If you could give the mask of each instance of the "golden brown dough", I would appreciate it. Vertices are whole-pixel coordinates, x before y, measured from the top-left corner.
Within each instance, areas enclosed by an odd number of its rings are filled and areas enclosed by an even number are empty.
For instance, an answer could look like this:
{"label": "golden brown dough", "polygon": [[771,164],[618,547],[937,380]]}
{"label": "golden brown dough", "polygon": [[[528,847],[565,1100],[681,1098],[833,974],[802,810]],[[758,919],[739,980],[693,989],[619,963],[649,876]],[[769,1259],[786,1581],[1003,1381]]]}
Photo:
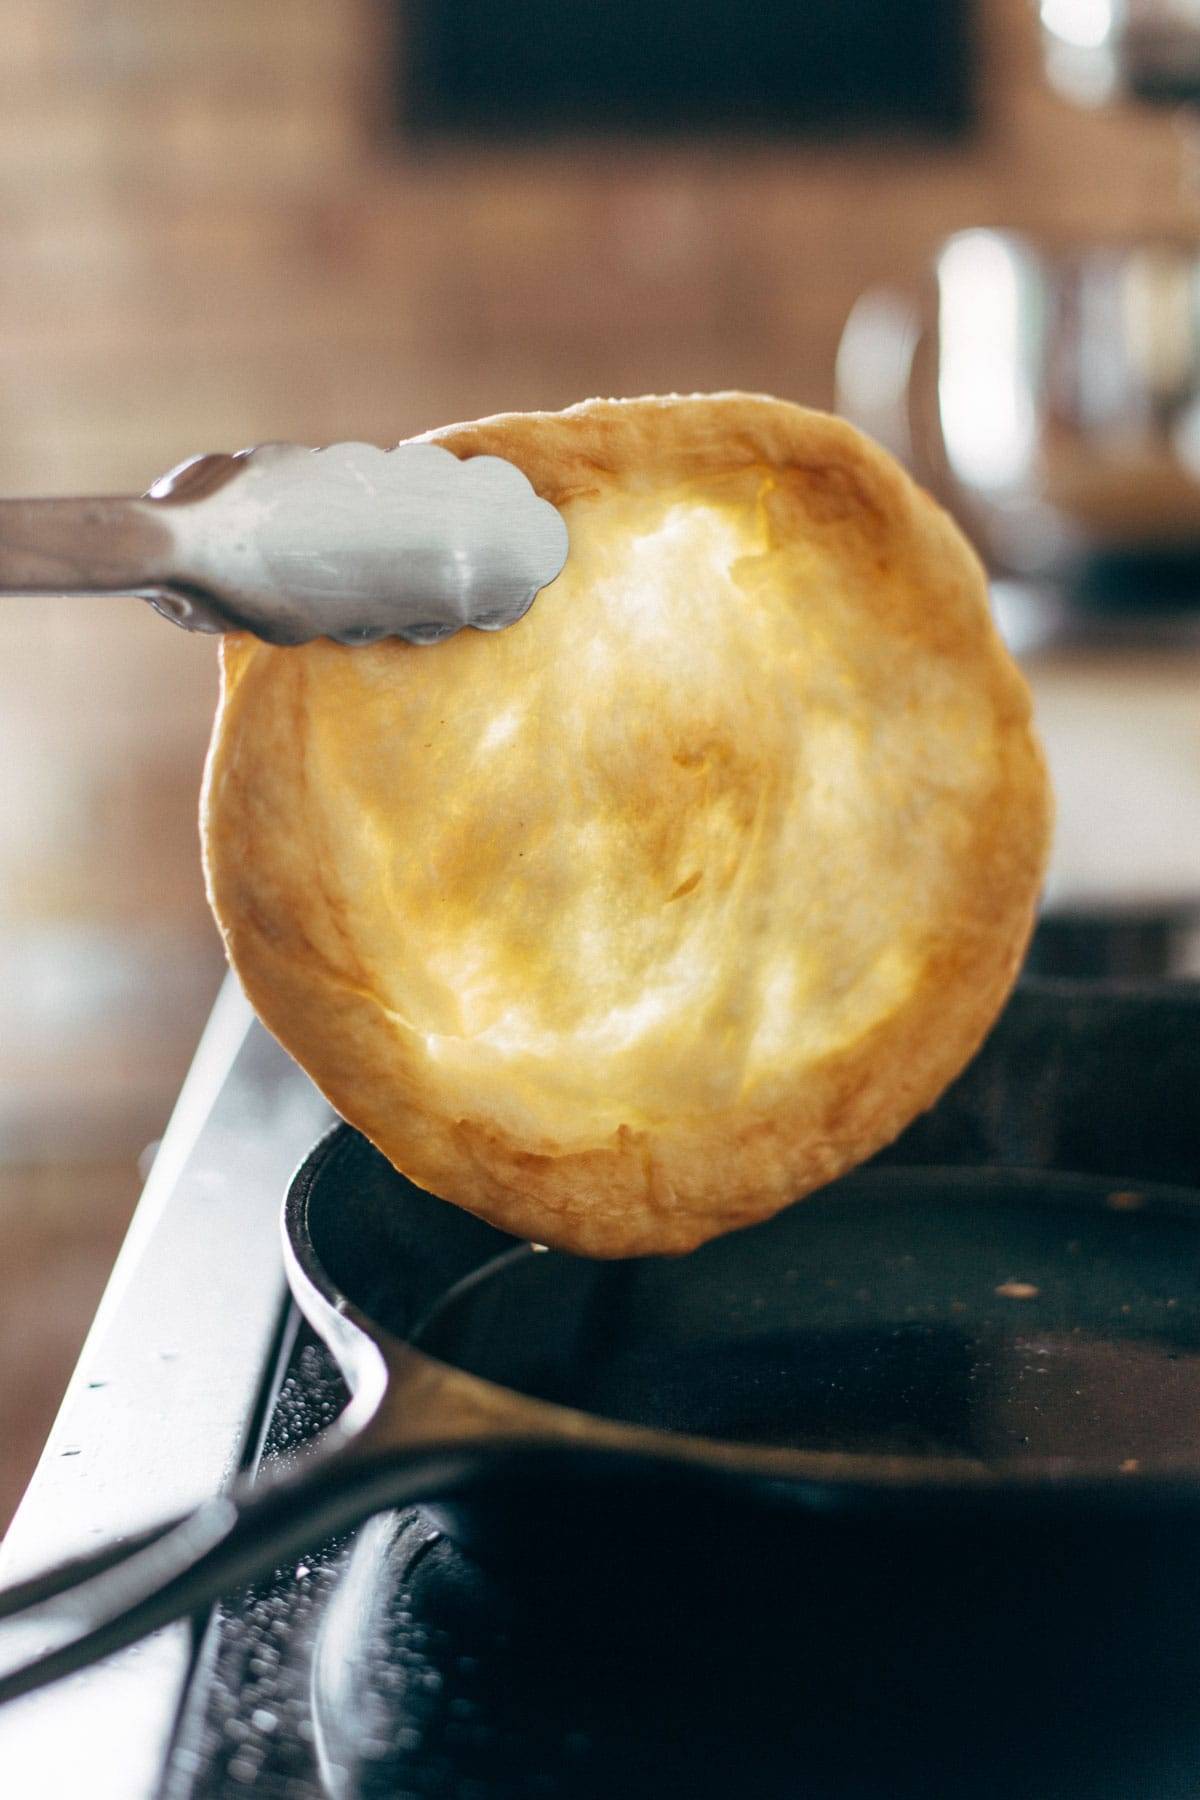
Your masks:
{"label": "golden brown dough", "polygon": [[457,454],[507,456],[564,512],[572,541],[566,569],[519,624],[495,636],[466,631],[438,646],[271,648],[241,634],[223,642],[223,692],[205,781],[204,840],[210,896],[232,960],[257,1011],[341,1111],[416,1182],[515,1233],[596,1256],[678,1251],[773,1212],[872,1154],[932,1102],[973,1053],[1009,990],[1027,939],[1047,848],[1050,804],[1024,683],[991,627],[983,572],[955,526],[884,453],[841,421],[764,397],[722,396],[589,402],[560,414],[506,415],[429,434]]}

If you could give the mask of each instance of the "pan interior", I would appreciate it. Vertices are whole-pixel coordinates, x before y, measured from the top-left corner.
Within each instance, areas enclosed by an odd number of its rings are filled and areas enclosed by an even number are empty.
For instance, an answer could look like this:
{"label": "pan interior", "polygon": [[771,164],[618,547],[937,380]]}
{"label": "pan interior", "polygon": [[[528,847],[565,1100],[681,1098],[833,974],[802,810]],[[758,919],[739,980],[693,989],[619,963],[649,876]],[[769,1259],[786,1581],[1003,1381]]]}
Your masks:
{"label": "pan interior", "polygon": [[716,1241],[684,1258],[601,1263],[518,1247],[460,1277],[410,1330],[429,1355],[524,1394],[635,1424],[729,1441],[819,1450],[1009,1463],[1034,1461],[1109,1472],[1200,1462],[1200,1198],[1187,1190],[1128,1186],[1091,1177],[992,1171],[883,1168],[853,1176],[758,1227]]}

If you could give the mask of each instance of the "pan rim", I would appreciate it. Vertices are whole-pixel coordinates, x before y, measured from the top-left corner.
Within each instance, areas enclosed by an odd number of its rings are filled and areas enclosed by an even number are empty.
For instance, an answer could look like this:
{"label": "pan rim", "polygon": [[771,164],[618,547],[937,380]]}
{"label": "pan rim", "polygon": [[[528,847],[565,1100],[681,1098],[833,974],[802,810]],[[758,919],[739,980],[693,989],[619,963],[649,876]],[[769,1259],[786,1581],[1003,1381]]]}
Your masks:
{"label": "pan rim", "polygon": [[[1033,1508],[1085,1505],[1123,1512],[1200,1509],[1200,1463],[1167,1458],[1146,1469],[1107,1472],[1066,1459],[1042,1460],[1034,1469],[1017,1462],[820,1451],[709,1438],[623,1422],[528,1395],[458,1368],[423,1350],[370,1317],[337,1284],[321,1259],[308,1225],[311,1194],[334,1160],[367,1139],[340,1120],[318,1140],[294,1174],[283,1203],[281,1229],[287,1278],[296,1304],[332,1353],[351,1391],[351,1401],[332,1429],[344,1437],[370,1436],[391,1390],[412,1380],[432,1394],[474,1403],[477,1416],[491,1425],[465,1435],[494,1445],[499,1462],[512,1447],[560,1448],[594,1464],[597,1452],[670,1473],[742,1482],[803,1499],[806,1506],[874,1507],[907,1501],[921,1507],[939,1498],[961,1505],[1010,1506],[1021,1514]],[[870,1165],[842,1179],[903,1188],[937,1173],[982,1176],[998,1187],[1058,1183],[1094,1194],[1098,1185],[1145,1195],[1150,1204],[1200,1217],[1200,1192],[1177,1184],[992,1165],[894,1165]],[[419,1431],[421,1443],[464,1440],[458,1426],[439,1439],[434,1431]],[[516,1239],[504,1255],[535,1247]]]}

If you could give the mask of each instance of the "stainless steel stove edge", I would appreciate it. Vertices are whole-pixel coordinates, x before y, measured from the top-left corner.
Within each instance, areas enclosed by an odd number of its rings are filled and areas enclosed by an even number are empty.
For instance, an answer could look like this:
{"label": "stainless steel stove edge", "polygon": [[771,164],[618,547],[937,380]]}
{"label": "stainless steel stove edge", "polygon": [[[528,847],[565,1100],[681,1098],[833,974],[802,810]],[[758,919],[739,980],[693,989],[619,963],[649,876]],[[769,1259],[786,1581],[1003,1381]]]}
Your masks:
{"label": "stainless steel stove edge", "polygon": [[[278,1210],[291,1173],[331,1117],[327,1103],[256,1021],[232,979],[227,977],[197,1052],[38,1468],[0,1552],[0,1574],[6,1581],[189,1506],[221,1488],[246,1458],[287,1300],[278,1240]],[[7,1792],[26,1800],[87,1793],[90,1800],[144,1800],[156,1793],[193,1650],[191,1630],[182,1623],[74,1678],[0,1711],[0,1762]]]}

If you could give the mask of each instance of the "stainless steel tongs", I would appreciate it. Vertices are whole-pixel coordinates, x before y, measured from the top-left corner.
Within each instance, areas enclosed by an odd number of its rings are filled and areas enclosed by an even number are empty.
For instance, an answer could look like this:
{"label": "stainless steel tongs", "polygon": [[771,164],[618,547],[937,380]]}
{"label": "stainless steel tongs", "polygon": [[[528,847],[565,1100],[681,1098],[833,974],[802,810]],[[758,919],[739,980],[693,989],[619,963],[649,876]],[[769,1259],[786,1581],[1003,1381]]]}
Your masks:
{"label": "stainless steel tongs", "polygon": [[465,626],[494,631],[515,622],[562,569],[568,549],[565,521],[513,464],[491,455],[462,459],[430,443],[409,443],[390,451],[348,442],[319,450],[271,442],[233,455],[198,456],[167,473],[141,498],[41,499],[0,501],[0,593],[135,593],[186,629],[209,632],[243,629],[275,644],[297,644],[320,636],[355,645],[394,635],[416,644],[432,644]]}

